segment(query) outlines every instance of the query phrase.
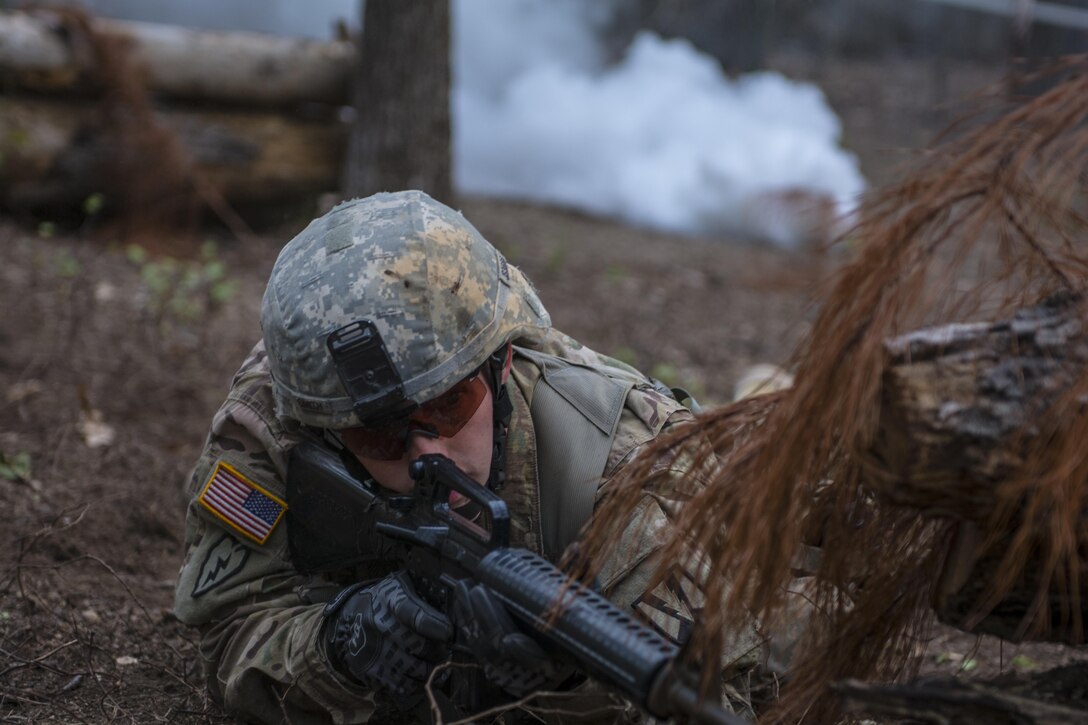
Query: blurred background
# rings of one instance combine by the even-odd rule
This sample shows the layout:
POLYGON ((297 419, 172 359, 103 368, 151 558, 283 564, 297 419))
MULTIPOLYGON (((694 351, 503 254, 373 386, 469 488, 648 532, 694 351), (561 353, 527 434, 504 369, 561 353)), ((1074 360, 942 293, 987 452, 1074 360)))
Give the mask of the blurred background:
MULTIPOLYGON (((427 152, 399 152, 401 166, 439 165, 435 136, 450 142, 449 181, 433 181, 432 193, 508 198, 553 204, 668 232, 756 240, 786 247, 825 242, 844 228, 859 193, 893 178, 900 164, 966 110, 967 98, 1054 57, 1088 49, 1088 3, 1023 0, 616 0, 588 3, 571 0, 456 0, 427 6, 407 25, 375 6, 371 42, 363 44, 363 58, 352 60, 344 42, 362 37, 365 2, 324 0, 308 3, 248 0, 178 3, 126 0, 91 0, 80 5, 98 16, 209 30, 256 32, 311 40, 327 49, 303 51, 273 44, 252 50, 287 66, 324 52, 320 94, 300 87, 271 102, 231 88, 209 94, 150 81, 153 102, 178 108, 211 102, 243 111, 276 104, 283 118, 330 121, 310 157, 274 172, 261 190, 231 177, 225 169, 239 149, 214 149, 214 136, 231 136, 211 118, 174 120, 189 155, 205 165, 229 201, 241 203, 327 192, 341 197, 409 183, 413 170, 383 181, 343 168, 380 165, 373 162, 385 126, 402 127, 400 144, 427 152), (387 95, 414 93, 425 102, 381 108, 387 95), (435 116, 437 96, 448 85, 449 120, 435 116), (392 72, 398 53, 417 65, 392 72), (346 141, 351 124, 365 129, 346 141)), ((278 136, 317 131, 313 127, 264 131, 270 149, 249 154, 291 153, 304 140, 284 141, 291 150, 277 151, 278 136)), ((154 28, 143 29, 137 52, 160 53, 159 46, 199 41, 156 39, 154 28)), ((35 193, 9 189, 8 202, 24 207, 35 193)), ((179 53, 156 62, 158 67, 198 62, 179 53)), ((208 76, 225 74, 230 63, 205 61, 208 76)), ((79 167, 79 160, 53 158, 36 166, 79 167)), ((96 193, 84 184, 71 198, 96 193)))

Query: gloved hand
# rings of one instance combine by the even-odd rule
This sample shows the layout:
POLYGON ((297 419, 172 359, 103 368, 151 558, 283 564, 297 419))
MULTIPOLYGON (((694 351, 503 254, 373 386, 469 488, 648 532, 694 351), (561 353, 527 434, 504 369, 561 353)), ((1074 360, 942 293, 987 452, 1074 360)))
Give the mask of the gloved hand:
POLYGON ((356 584, 343 590, 327 604, 324 611, 326 650, 330 660, 340 672, 368 687, 403 697, 420 696, 431 670, 447 657, 452 628, 446 616, 426 603, 415 591, 405 572, 396 572, 375 583, 356 584))
POLYGON ((468 648, 483 667, 485 677, 510 695, 521 697, 540 688, 554 679, 561 669, 533 639, 518 628, 500 601, 486 586, 479 584, 472 586, 462 580, 455 586, 453 594, 452 617, 456 627, 456 642, 468 648))

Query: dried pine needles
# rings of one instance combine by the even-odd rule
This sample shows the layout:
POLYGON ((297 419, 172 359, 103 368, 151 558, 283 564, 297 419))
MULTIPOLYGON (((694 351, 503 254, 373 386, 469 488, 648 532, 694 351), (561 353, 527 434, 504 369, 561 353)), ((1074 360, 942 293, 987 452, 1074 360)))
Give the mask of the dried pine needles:
MULTIPOLYGON (((938 144, 903 181, 865 199, 849 238, 857 249, 856 259, 840 271, 808 336, 795 355, 796 383, 791 390, 704 413, 695 427, 648 447, 603 502, 582 551, 598 562, 614 537, 612 522, 625 521, 653 482, 662 457, 691 456, 705 485, 677 514, 675 530, 662 559, 662 576, 671 562, 700 560, 707 570, 706 602, 691 649, 701 662, 716 662, 724 634, 754 613, 771 629, 795 578, 795 558, 801 543, 819 544, 824 555, 809 595, 821 614, 813 618, 778 705, 766 716, 772 722, 830 722, 838 712, 828 684, 848 678, 891 679, 910 673, 950 533, 950 521, 920 517, 915 509, 883 505, 866 485, 867 457, 879 418, 886 339, 923 326, 1002 317, 1059 292, 1080 296, 1088 279, 1088 81, 1083 58, 1063 67, 1061 81, 1041 95, 1013 105, 995 97, 984 120, 938 144)), ((1028 629, 1047 627, 1046 591, 1064 587, 1076 602, 1080 553, 1088 544, 1082 520, 1088 488, 1088 417, 1082 409, 1088 381, 1080 380, 1050 409, 1027 463, 1000 488, 988 533, 1015 532, 985 606, 999 600, 1029 561, 1043 562, 1039 600, 1028 629)))

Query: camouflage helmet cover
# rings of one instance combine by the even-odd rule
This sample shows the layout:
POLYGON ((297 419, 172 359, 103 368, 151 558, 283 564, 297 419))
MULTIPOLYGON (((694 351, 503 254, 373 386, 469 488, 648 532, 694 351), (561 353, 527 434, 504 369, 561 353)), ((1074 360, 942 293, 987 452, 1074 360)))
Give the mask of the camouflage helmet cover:
POLYGON ((530 283, 461 214, 417 191, 380 194, 343 203, 312 222, 282 249, 274 267, 262 301, 261 325, 272 374, 277 413, 309 425, 334 429, 359 425, 352 400, 343 387, 326 343, 331 332, 358 320, 371 319, 402 382, 405 397, 419 404, 441 394, 482 364, 490 354, 509 341, 521 338, 535 339, 550 327, 550 318, 530 283))

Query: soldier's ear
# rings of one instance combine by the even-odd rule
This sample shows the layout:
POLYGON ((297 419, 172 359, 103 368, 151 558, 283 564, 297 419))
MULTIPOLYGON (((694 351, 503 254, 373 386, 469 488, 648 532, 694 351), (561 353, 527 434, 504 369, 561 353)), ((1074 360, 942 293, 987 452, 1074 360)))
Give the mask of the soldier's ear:
POLYGON ((512 365, 512 343, 507 343, 506 348, 506 354, 501 379, 502 384, 505 384, 508 379, 512 365))

